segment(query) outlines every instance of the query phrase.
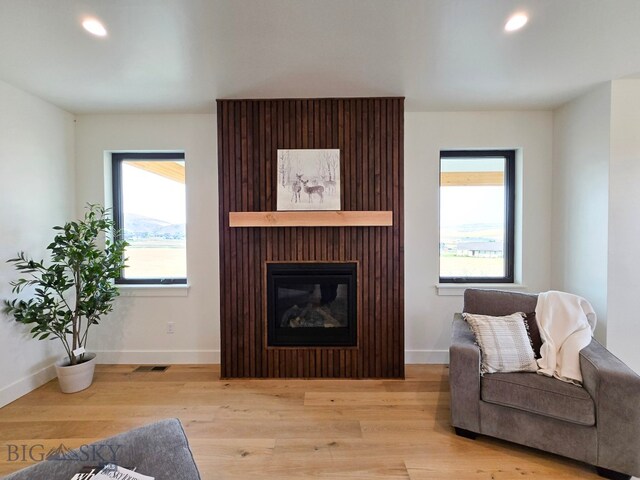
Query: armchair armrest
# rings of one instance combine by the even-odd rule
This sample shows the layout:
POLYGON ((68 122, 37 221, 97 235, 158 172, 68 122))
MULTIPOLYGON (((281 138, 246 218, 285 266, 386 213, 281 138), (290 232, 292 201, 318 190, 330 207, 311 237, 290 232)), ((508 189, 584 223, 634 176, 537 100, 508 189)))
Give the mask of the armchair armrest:
POLYGON ((480 432, 480 415, 479 411, 480 393, 480 350, 476 344, 474 334, 463 319, 461 314, 456 313, 453 320, 451 345, 449 350, 450 354, 449 376, 451 399, 451 406, 452 426, 475 432, 480 432))
POLYGON ((598 466, 636 476, 640 476, 640 377, 621 361, 594 339, 591 344, 580 352, 580 365, 583 378, 583 386, 593 398, 596 408, 596 419, 598 442, 598 466))

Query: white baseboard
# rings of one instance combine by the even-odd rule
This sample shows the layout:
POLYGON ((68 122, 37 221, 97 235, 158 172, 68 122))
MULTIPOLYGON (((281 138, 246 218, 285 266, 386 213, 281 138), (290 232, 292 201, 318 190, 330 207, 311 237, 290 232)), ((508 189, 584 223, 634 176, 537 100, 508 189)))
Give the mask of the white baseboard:
POLYGON ((405 350, 405 364, 449 364, 449 354, 448 350, 405 350))
POLYGON ((52 364, 34 373, 12 383, 0 390, 0 408, 12 402, 50 381, 56 377, 55 364, 52 364))
MULTIPOLYGON (((173 351, 153 350, 130 350, 128 351, 96 351, 98 364, 220 364, 220 350, 177 350, 173 351)), ((0 408, 43 385, 56 377, 55 366, 52 364, 5 387, 0 389, 0 408)), ((448 350, 405 350, 405 364, 449 364, 448 350)))
MULTIPOLYGON (((220 350, 176 350, 172 351, 156 350, 128 350, 126 351, 97 351, 97 363, 102 364, 220 364, 220 350)), ((50 365, 5 387, 0 390, 0 407, 8 404, 55 378, 56 374, 54 364, 50 365)), ((448 350, 405 350, 405 364, 449 364, 448 350)))
MULTIPOLYGON (((156 350, 127 350, 123 351, 96 351, 97 355, 97 363, 102 364, 220 364, 220 351, 216 350, 176 350, 172 351, 156 350)), ((448 350, 405 350, 405 364, 449 364, 449 355, 448 350)))
POLYGON ((97 350, 97 364, 205 364, 220 364, 220 351, 216 350, 136 350, 114 351, 101 351, 97 350))

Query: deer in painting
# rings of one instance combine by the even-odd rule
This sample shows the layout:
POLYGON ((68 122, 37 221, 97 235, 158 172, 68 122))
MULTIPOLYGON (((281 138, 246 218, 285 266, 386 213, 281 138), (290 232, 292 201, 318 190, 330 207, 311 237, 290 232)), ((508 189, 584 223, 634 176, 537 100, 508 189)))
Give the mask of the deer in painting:
POLYGON ((302 183, 305 193, 307 193, 309 197, 309 203, 313 203, 312 200, 312 195, 317 193, 321 204, 323 201, 323 197, 324 187, 321 185, 307 186, 309 180, 302 180, 302 183))
POLYGON ((330 180, 330 177, 323 175, 322 174, 321 178, 324 185, 328 193, 332 193, 335 192, 336 188, 336 183, 334 180, 330 180))
POLYGON ((296 174, 296 180, 291 184, 292 194, 291 202, 295 202, 296 203, 300 201, 300 194, 302 187, 302 174, 296 174))

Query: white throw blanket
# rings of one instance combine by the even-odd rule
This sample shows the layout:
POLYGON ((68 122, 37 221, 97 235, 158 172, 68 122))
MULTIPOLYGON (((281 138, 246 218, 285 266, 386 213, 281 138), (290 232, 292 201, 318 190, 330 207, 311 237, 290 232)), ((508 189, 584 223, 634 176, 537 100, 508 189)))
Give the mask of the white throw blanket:
POLYGON ((569 293, 554 291, 539 293, 536 309, 536 318, 543 343, 540 351, 541 357, 538 361, 539 368, 538 373, 556 378, 563 381, 580 385, 582 381, 579 359, 579 351, 589 345, 596 323, 596 314, 588 301, 581 297, 569 293))

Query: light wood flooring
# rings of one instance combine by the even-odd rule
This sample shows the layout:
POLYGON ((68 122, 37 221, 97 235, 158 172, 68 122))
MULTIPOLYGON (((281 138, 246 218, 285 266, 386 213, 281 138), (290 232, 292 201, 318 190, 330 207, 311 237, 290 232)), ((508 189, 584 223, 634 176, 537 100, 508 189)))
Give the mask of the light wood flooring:
POLYGON ((446 365, 406 366, 407 380, 219 380, 219 365, 172 366, 165 372, 133 373, 135 366, 97 366, 94 384, 86 391, 71 395, 61 394, 54 380, 0 410, 0 476, 28 465, 7 461, 7 444, 43 444, 47 449, 60 445, 75 447, 167 417, 178 417, 182 422, 204 480, 233 479, 409 479, 413 480, 466 479, 600 479, 589 466, 556 456, 485 437, 473 441, 455 436, 449 424, 449 398, 446 365))

